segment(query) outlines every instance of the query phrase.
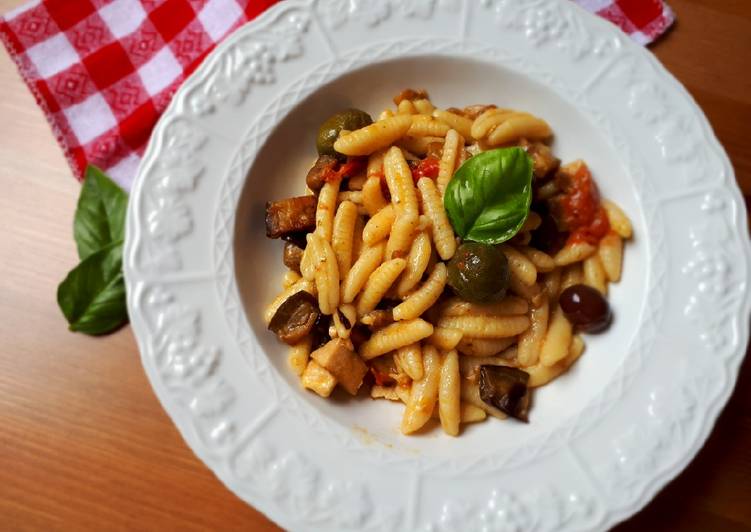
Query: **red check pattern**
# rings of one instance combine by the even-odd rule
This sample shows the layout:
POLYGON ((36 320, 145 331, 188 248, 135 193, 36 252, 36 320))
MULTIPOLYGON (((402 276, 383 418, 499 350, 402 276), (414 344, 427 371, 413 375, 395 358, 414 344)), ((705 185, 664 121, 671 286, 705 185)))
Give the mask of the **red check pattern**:
POLYGON ((584 8, 610 21, 618 26, 635 41, 644 45, 651 43, 661 35, 671 26, 675 19, 673 11, 661 0, 573 0, 584 8))
MULTIPOLYGON (((274 4, 277 0, 44 0, 33 0, 0 19, 0 36, 28 86, 43 110, 76 176, 80 179, 88 163, 102 168, 125 188, 129 188, 154 125, 180 84, 227 34, 274 4)), ((673 14, 661 0, 573 0, 585 8, 614 22, 637 41, 646 44, 664 32, 673 21, 673 14)))

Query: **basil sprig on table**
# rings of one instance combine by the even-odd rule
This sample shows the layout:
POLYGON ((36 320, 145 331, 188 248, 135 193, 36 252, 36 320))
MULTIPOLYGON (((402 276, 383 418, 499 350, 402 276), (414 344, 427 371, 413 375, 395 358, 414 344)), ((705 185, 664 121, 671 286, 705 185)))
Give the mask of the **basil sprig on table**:
POLYGON ((90 166, 86 168, 85 179, 79 199, 74 221, 74 235, 81 262, 72 270, 58 287, 57 297, 58 303, 69 324, 70 330, 93 335, 105 334, 118 328, 128 321, 122 263, 126 208, 128 199, 127 194, 98 168, 90 166))
POLYGON ((94 253, 116 242, 124 242, 125 220, 128 198, 127 194, 98 168, 90 165, 86 170, 85 179, 79 199, 74 221, 74 237, 77 245, 79 256, 82 260, 94 253))
POLYGON ((456 172, 447 187, 444 197, 444 205, 450 221, 455 231, 462 239, 487 244, 498 244, 510 239, 521 229, 529 213, 532 195, 531 185, 533 165, 531 159, 523 149, 516 147, 511 148, 501 148, 483 152, 467 160, 456 172))

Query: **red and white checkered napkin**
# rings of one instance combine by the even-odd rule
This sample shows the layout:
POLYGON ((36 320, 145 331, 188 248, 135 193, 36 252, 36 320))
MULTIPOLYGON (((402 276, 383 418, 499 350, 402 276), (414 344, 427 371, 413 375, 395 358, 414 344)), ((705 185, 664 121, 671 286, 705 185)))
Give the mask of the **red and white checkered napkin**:
POLYGON ((572 0, 580 6, 613 23, 619 27, 635 41, 644 45, 651 43, 661 35, 671 26, 675 19, 674 13, 663 0, 572 0))
MULTIPOLYGON (((0 36, 50 123, 76 176, 80 178, 87 164, 94 164, 102 168, 125 188, 129 188, 153 127, 179 85, 223 37, 273 4, 275 0, 47 0, 34 0, 0 19, 0 36)), ((640 43, 648 43, 664 32, 674 19, 672 12, 661 0, 574 0, 581 6, 615 23, 640 43)))
POLYGON ((80 178, 88 162, 101 167, 125 188, 129 188, 153 127, 179 85, 198 65, 202 59, 225 35, 274 4, 276 0, 49 0, 31 2, 6 15, 0 23, 0 35, 29 87, 44 111, 61 145, 76 176, 80 178))

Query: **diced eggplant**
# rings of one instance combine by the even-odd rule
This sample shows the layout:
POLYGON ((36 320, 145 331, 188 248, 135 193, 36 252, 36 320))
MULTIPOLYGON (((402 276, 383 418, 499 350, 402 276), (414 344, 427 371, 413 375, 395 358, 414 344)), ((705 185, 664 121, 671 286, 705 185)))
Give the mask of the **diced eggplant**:
POLYGON ((368 368, 360 356, 351 349, 351 344, 346 340, 337 338, 330 341, 323 346, 311 353, 311 358, 332 374, 340 385, 351 395, 355 395, 362 384, 363 378, 367 372, 368 368))
POLYGON ((371 331, 365 326, 361 324, 355 324, 352 328, 350 335, 350 341, 354 344, 355 349, 359 349, 362 344, 369 339, 371 335, 371 331))
POLYGON ((313 331, 320 314, 316 298, 306 291, 299 291, 288 298, 277 310, 269 324, 268 328, 277 335, 280 340, 290 345, 296 344, 313 331))
POLYGON ((318 199, 314 196, 301 196, 266 203, 266 235, 270 238, 280 238, 290 233, 309 232, 315 230, 315 216, 318 199))
POLYGON ((536 180, 544 180, 560 167, 560 160, 553 155, 550 147, 541 142, 530 142, 525 139, 519 145, 525 149, 532 159, 533 163, 533 173, 536 180))
POLYGON ((306 239, 307 233, 303 232, 292 232, 286 234, 281 237, 281 239, 294 245, 304 250, 308 244, 306 239))
POLYGON ((461 379, 461 385, 460 392, 462 401, 466 403, 471 404, 480 408, 488 414, 500 419, 507 419, 508 415, 504 412, 482 400, 480 396, 479 387, 479 383, 471 381, 468 379, 461 379))
POLYGON ((567 202, 567 197, 563 194, 557 194, 547 200, 548 209, 550 217, 555 223, 556 228, 558 232, 566 232, 571 230, 568 213, 567 202))
POLYGON ((577 160, 559 167, 555 173, 554 180, 559 190, 565 193, 569 194, 574 192, 585 183, 589 184, 591 177, 587 168, 584 162, 580 160, 577 160))
POLYGON ((300 273, 300 264, 304 251, 304 249, 293 243, 288 241, 284 243, 283 260, 284 264, 290 269, 299 273, 300 273))
POLYGON ((306 179, 306 183, 309 188, 316 193, 322 188, 325 182, 325 175, 338 165, 338 161, 335 156, 327 155, 320 155, 312 167, 308 172, 306 179))
POLYGON ((568 192, 573 189, 575 185, 573 176, 571 173, 563 171, 560 168, 555 174, 553 178, 556 186, 560 191, 564 193, 568 192))
POLYGON ((551 255, 555 254, 564 246, 569 234, 564 230, 560 230, 555 218, 551 214, 547 213, 542 215, 542 220, 541 224, 536 230, 532 231, 531 245, 536 248, 541 250, 551 255))
POLYGON ((527 385, 529 374, 517 368, 501 366, 482 365, 480 369, 480 376, 479 387, 481 399, 486 403, 497 408, 507 414, 527 423, 530 394, 527 385))
POLYGON ((301 376, 301 383, 304 387, 313 391, 322 397, 329 397, 337 383, 335 377, 327 370, 321 366, 314 360, 310 360, 307 365, 301 376))

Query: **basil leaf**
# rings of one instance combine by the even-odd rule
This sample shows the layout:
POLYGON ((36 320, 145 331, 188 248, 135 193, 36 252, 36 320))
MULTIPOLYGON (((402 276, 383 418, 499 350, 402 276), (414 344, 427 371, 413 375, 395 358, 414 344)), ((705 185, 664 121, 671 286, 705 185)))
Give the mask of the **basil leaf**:
POLYGON ((122 241, 118 241, 90 255, 75 267, 58 287, 57 298, 59 306, 70 324, 70 330, 95 335, 110 332, 127 322, 126 294, 122 269, 122 241))
POLYGON ((85 179, 79 199, 74 221, 74 237, 76 241, 79 256, 82 260, 99 250, 110 244, 124 239, 126 210, 128 198, 126 193, 97 167, 89 165, 86 170, 85 179))
POLYGON ((520 230, 528 215, 531 202, 532 192, 531 182, 533 165, 531 159, 523 149, 517 147, 497 149, 481 153, 467 160, 456 172, 447 187, 444 198, 444 205, 450 221, 456 233, 464 239, 487 244, 498 244, 511 238, 520 230))

